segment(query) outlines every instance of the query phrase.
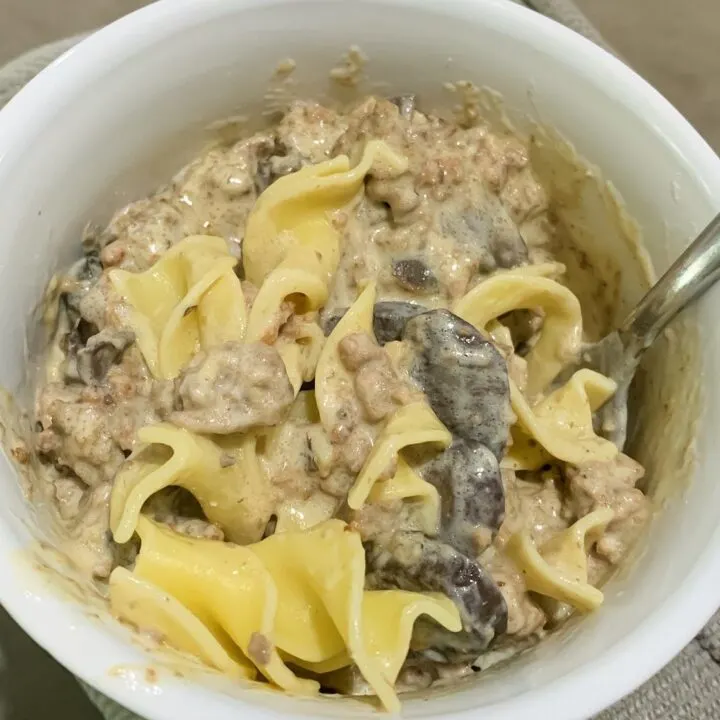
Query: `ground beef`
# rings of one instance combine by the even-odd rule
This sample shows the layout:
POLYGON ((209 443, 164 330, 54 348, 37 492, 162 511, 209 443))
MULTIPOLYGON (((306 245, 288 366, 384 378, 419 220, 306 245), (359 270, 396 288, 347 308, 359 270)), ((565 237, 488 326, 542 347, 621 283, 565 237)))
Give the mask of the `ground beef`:
POLYGON ((38 417, 43 429, 36 435, 36 447, 41 456, 51 461, 56 467, 69 469, 86 484, 93 487, 112 479, 125 458, 122 447, 113 438, 113 417, 105 401, 105 393, 100 389, 81 386, 66 386, 52 383, 46 387, 40 398, 38 410, 38 417))
POLYGON ((487 568, 500 590, 507 605, 508 613, 507 634, 522 638, 535 634, 543 628, 547 620, 545 614, 528 593, 522 573, 518 570, 510 559, 502 553, 498 553, 492 561, 488 562, 487 568))
POLYGON ((565 472, 568 484, 570 504, 577 516, 581 517, 599 508, 610 507, 616 514, 595 547, 595 553, 612 564, 617 564, 625 555, 638 536, 650 516, 650 501, 636 485, 644 475, 644 470, 640 464, 623 454, 619 454, 614 460, 606 463, 597 462, 589 463, 579 467, 567 467, 565 472))
POLYGON ((386 352, 374 342, 369 335, 362 333, 353 333, 342 339, 338 346, 339 357, 347 369, 355 373, 354 384, 355 391, 366 418, 371 422, 378 422, 392 413, 401 405, 411 401, 411 391, 398 377, 386 352))
POLYGON ((195 432, 227 434, 243 431, 253 427, 275 425, 283 420, 294 398, 294 393, 283 362, 276 349, 261 343, 242 344, 235 342, 227 342, 206 352, 198 353, 176 381, 176 404, 180 409, 170 414, 170 421, 195 432))

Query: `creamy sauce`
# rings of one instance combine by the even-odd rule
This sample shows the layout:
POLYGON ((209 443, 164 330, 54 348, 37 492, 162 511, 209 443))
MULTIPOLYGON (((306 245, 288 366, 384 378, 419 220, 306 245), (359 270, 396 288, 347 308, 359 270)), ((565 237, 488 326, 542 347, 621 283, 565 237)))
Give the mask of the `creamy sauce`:
MULTIPOLYGON (((409 687, 442 677, 437 661, 466 669, 486 648, 524 647, 528 638, 539 638, 569 611, 528 591, 523 577, 505 550, 510 535, 525 526, 538 545, 597 508, 610 507, 616 514, 604 535, 590 549, 590 582, 598 583, 623 559, 649 517, 648 501, 636 486, 644 471, 623 454, 616 461, 573 468, 557 461, 536 472, 500 471, 512 421, 507 376, 524 385, 523 349, 531 345, 543 321, 538 313, 524 311, 505 319, 515 342, 501 349, 445 309, 480 281, 499 270, 560 259, 581 276, 562 279, 574 290, 582 285, 587 305, 594 308, 592 327, 605 328, 609 322, 608 285, 580 254, 573 257, 531 162, 531 146, 510 133, 495 133, 475 116, 457 124, 415 111, 410 103, 368 98, 344 113, 308 102, 296 102, 274 128, 206 151, 157 192, 120 210, 105 228, 85 238, 86 257, 56 282, 57 321, 45 379, 38 388, 33 442, 26 454, 41 461, 43 485, 64 529, 71 558, 101 583, 117 565, 132 565, 134 548, 116 546, 109 534, 108 502, 115 475, 135 446, 137 429, 165 420, 199 433, 258 432, 261 462, 272 489, 261 523, 265 534, 306 527, 338 514, 359 531, 368 548, 368 586, 444 592, 459 606, 465 627, 459 638, 427 628, 403 676, 409 687), (297 331, 298 310, 290 301, 279 309, 272 333, 255 345, 227 344, 197 355, 174 382, 154 380, 126 327, 129 308, 107 282, 110 268, 145 271, 172 246, 190 234, 219 234, 240 259, 245 222, 260 193, 281 176, 343 153, 355 159, 368 139, 381 139, 409 160, 409 170, 396 178, 377 169, 368 176, 361 199, 332 218, 342 237, 342 254, 322 316, 303 319, 328 331, 371 279, 378 283, 374 338, 361 332, 343 339, 338 352, 350 380, 337 396, 334 427, 325 429, 304 395, 296 402, 274 342, 297 331), (439 458, 417 453, 411 463, 440 492, 442 505, 437 537, 425 536, 419 507, 396 502, 350 511, 343 502, 388 416, 421 396, 453 435, 453 444, 439 458)), ((149 509, 156 519, 192 537, 223 538, 186 493, 158 494, 149 509)), ((350 54, 334 78, 351 84, 362 71, 362 56, 350 54)), ((243 281, 249 304, 258 289, 243 281)))

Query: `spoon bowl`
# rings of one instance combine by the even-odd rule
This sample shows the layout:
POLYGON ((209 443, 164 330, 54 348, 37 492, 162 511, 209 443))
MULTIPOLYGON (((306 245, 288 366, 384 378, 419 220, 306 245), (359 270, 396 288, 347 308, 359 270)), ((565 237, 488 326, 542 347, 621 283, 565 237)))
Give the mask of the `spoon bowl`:
POLYGON ((596 430, 622 450, 627 436, 627 403, 629 389, 643 354, 677 315, 706 291, 720 278, 720 213, 713 219, 645 295, 619 328, 596 343, 585 345, 576 361, 564 368, 554 381, 554 388, 564 384, 578 370, 586 368, 596 371, 612 379, 618 385, 615 394, 599 409, 595 419, 596 430))

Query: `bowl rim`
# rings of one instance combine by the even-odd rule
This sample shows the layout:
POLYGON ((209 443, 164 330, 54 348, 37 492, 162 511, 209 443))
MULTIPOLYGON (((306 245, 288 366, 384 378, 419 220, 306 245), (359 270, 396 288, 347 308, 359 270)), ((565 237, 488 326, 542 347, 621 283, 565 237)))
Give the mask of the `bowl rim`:
MULTIPOLYGON (((649 613, 641 624, 592 663, 579 667, 548 684, 484 707, 487 718, 510 718, 519 708, 521 698, 531 694, 533 711, 538 717, 552 716, 556 720, 569 720, 595 715, 634 690, 668 663, 697 633, 720 605, 720 528, 696 561, 684 584, 649 613), (597 682, 599 676, 611 682, 597 682), (661 635, 654 629, 663 626, 661 635)), ((477 24, 488 23, 524 42, 537 45, 560 62, 571 56, 578 76, 586 81, 603 77, 608 96, 624 104, 639 116, 652 119, 650 126, 694 172, 709 197, 720 198, 720 159, 680 113, 663 96, 617 58, 570 29, 530 9, 505 0, 446 0, 441 5, 434 0, 349 0, 367 5, 390 4, 409 9, 457 15, 477 24)), ((160 37, 192 25, 196 20, 220 17, 254 7, 308 2, 312 0, 175 0, 161 0, 124 17, 90 35, 43 70, 0 111, 0 166, 18 140, 38 133, 54 111, 107 71, 160 37)), ((26 633, 76 676, 130 710, 153 720, 175 720, 200 688, 168 684, 160 698, 128 690, 105 674, 94 675, 82 647, 73 642, 72 619, 68 613, 67 627, 49 629, 46 621, 17 587, 18 577, 13 562, 0 562, 0 602, 26 633)), ((15 550, 7 528, 0 526, 0 555, 7 557, 15 550)), ((241 699, 255 718, 276 718, 282 715, 241 699)), ((471 719, 475 710, 453 712, 451 717, 471 719)))

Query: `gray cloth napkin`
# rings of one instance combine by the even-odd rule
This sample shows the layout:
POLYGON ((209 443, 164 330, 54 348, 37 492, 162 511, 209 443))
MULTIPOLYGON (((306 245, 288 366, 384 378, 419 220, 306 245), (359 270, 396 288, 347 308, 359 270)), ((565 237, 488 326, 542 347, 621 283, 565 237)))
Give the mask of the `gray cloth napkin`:
MULTIPOLYGON (((696 638, 664 669, 635 692, 608 710, 596 716, 597 720, 720 720, 720 612, 718 612, 696 638)), ((18 90, 48 64, 80 40, 83 36, 76 36, 33 50, 0 69, 0 107, 6 103, 18 90)), ((42 668, 58 682, 72 682, 47 668, 47 658, 33 645, 32 641, 16 631, 9 618, 0 617, 0 630, 7 628, 0 636, 0 661, 5 657, 27 657, 27 668, 20 668, 16 662, 12 668, 5 668, 5 672, 12 670, 19 676, 32 676, 34 685, 44 687, 43 678, 36 676, 42 668), (22 652, 17 651, 18 645, 23 645, 22 652)), ((612 52, 611 48, 589 21, 570 0, 512 0, 518 3, 526 5, 564 24, 612 52)), ((140 718, 83 683, 86 693, 107 720, 142 720, 140 718)), ((62 718, 61 708, 55 708, 62 718)), ((16 717, 32 717, 24 714, 16 717)))

